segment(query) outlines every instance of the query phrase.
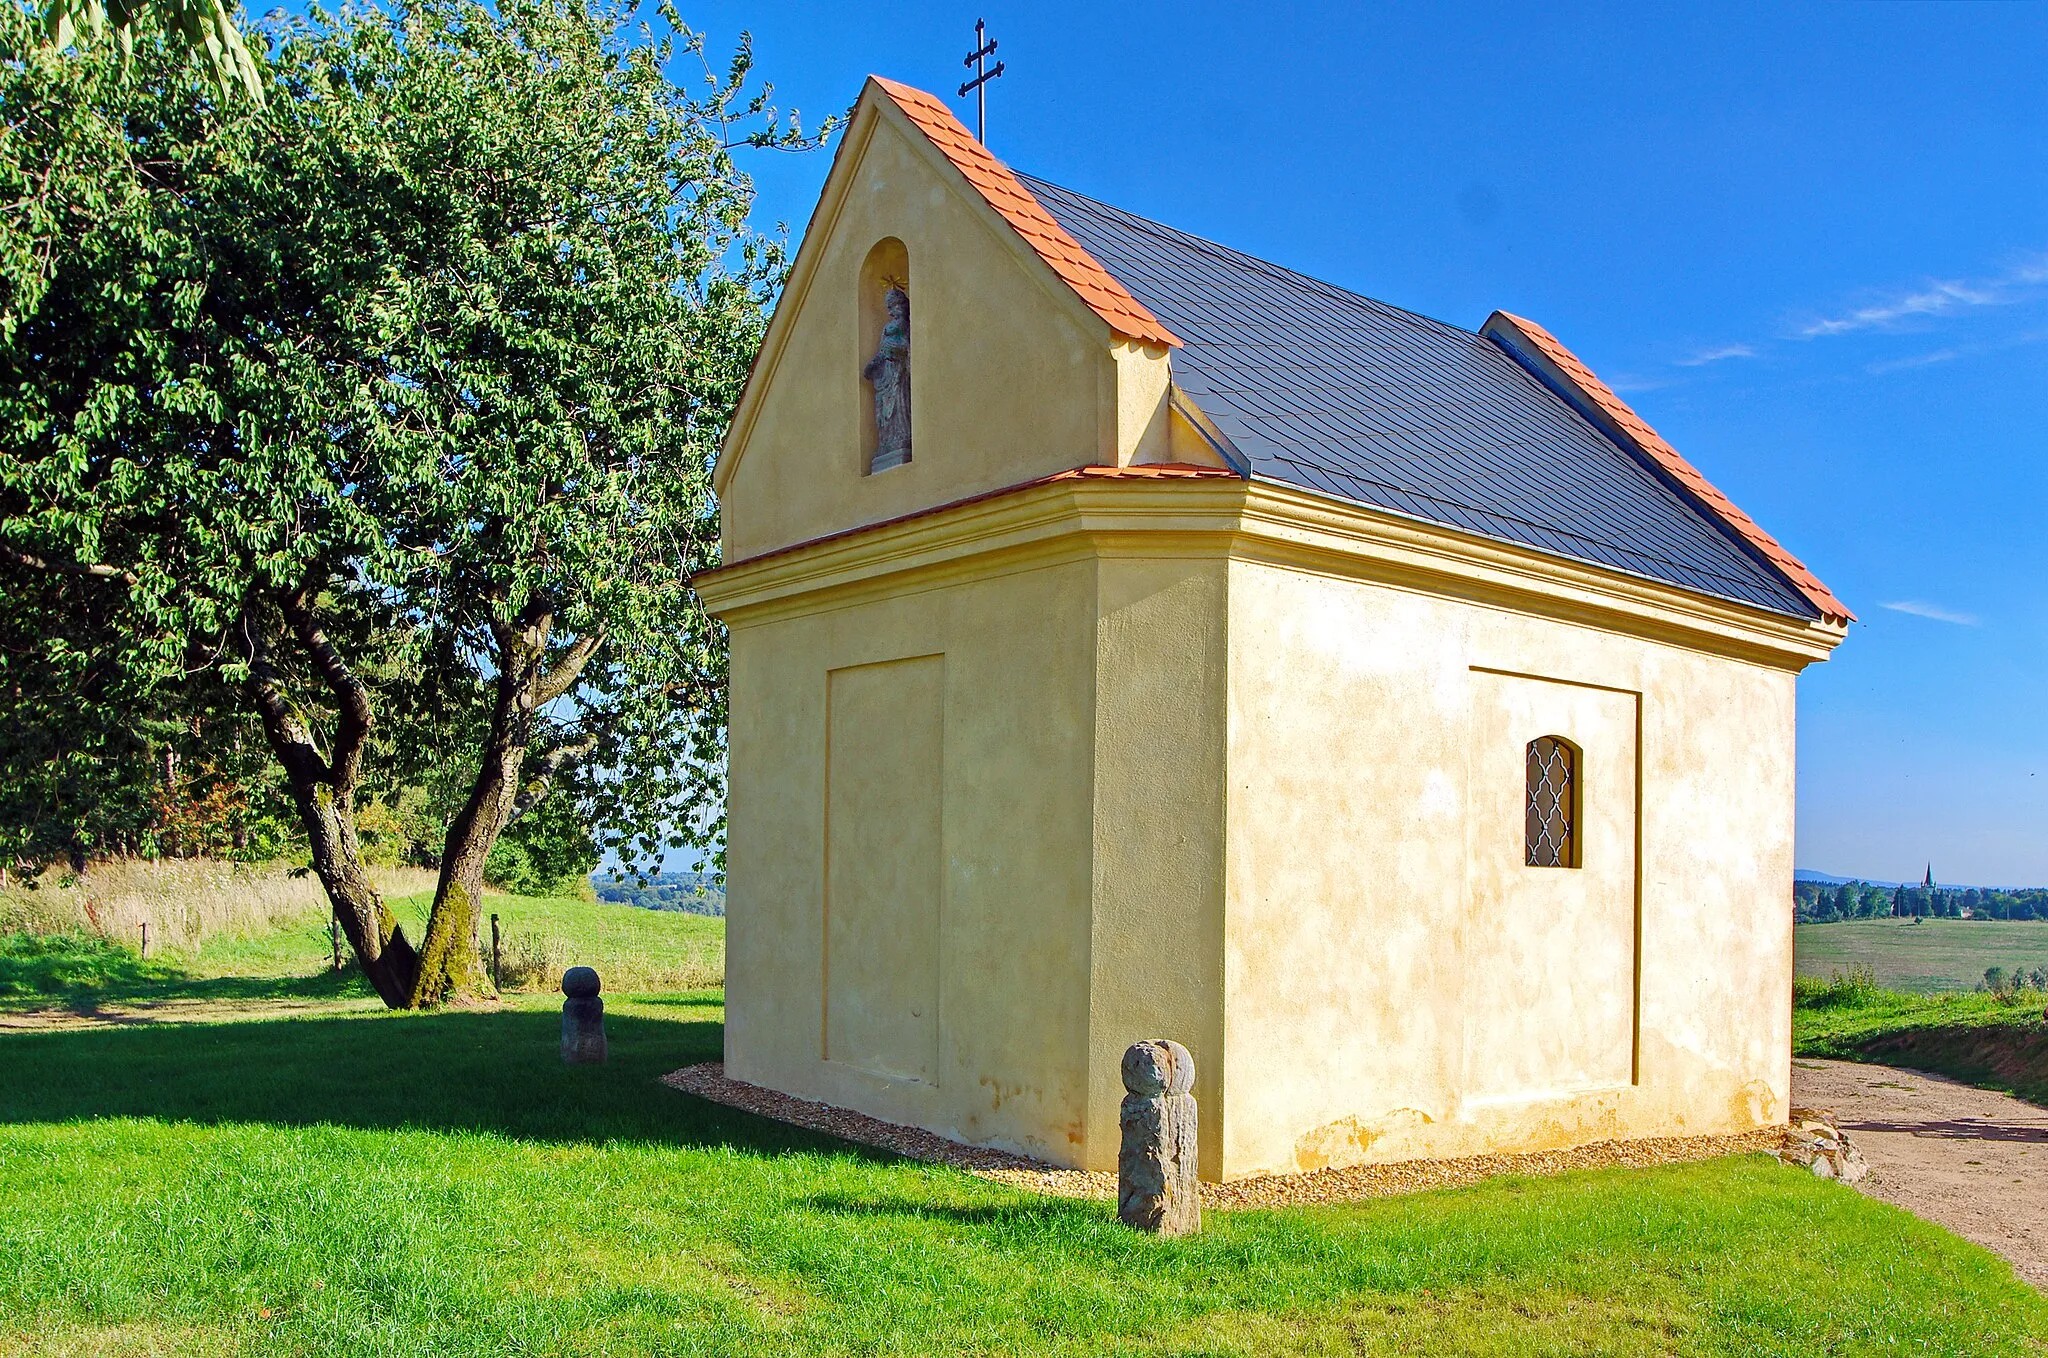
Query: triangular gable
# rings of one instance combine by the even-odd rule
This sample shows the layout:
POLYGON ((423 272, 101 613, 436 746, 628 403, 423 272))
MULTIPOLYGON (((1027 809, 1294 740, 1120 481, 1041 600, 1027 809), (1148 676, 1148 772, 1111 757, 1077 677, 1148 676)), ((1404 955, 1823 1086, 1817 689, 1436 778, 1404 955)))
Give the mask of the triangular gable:
POLYGON ((1010 170, 973 137, 946 105, 930 94, 876 75, 869 82, 884 91, 944 156, 1075 293, 1118 335, 1144 343, 1176 347, 1182 342, 1060 226, 1010 170))
POLYGON ((1855 615, 1816 575, 1727 497, 1557 339, 1537 323, 1497 310, 1479 332, 1500 344, 1591 422, 1667 475, 1697 503, 1778 572, 1827 618, 1840 622, 1854 621, 1855 615))
POLYGON ((969 196, 983 203, 1010 233, 1026 257, 1040 260, 1085 309, 1107 325, 1113 336, 1149 346, 1178 347, 1182 342, 1060 226, 1008 168, 981 146, 942 102, 923 91, 877 76, 869 76, 800 244, 784 289, 736 403, 713 474, 715 493, 725 495, 738 460, 734 452, 746 442, 761 395, 775 368, 791 322, 809 282, 810 264, 836 218, 837 207, 884 107, 899 115, 959 176, 969 196))

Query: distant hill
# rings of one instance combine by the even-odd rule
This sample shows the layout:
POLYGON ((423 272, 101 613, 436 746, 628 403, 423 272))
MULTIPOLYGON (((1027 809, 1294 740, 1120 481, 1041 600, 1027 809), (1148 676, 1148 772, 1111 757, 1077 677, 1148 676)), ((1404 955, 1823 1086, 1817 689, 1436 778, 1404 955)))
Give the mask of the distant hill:
POLYGON ((592 884, 600 901, 632 905, 642 908, 722 917, 725 913, 725 893, 722 885, 712 874, 695 872, 666 872, 648 876, 644 885, 629 878, 621 878, 606 874, 593 874, 592 884))
POLYGON ((1854 882, 1889 887, 1904 885, 1896 881, 1882 880, 1859 877, 1845 877, 1803 868, 1794 870, 1794 882, 1810 882, 1828 885, 1840 885, 1854 882))
MULTIPOLYGON (((1890 888, 1901 887, 1920 887, 1920 881, 1902 882, 1864 877, 1847 877, 1801 868, 1794 871, 1794 881, 1834 886, 1852 883, 1890 888)), ((1954 883, 1937 880, 1938 889, 1960 891, 1969 890, 2007 892, 2030 891, 2040 889, 2009 886, 1988 886, 1954 883)))

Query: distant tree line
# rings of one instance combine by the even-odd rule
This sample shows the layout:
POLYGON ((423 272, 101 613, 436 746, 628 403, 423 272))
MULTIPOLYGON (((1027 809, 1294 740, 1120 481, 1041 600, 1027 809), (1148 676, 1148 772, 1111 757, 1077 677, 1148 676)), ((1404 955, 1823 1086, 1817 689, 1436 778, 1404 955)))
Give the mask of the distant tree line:
MULTIPOLYGON (((220 711, 190 720, 155 706, 82 739, 79 730, 0 723, 0 886, 15 877, 31 880, 53 862, 80 872, 94 858, 213 859, 249 862, 308 859, 307 836, 292 807, 289 790, 255 724, 220 711)), ((365 865, 441 868, 447 826, 464 801, 463 766, 451 763, 420 769, 413 779, 367 778, 355 808, 360 859, 365 865)), ((485 859, 484 878, 490 886, 521 895, 586 895, 601 851, 577 801, 558 788, 505 828, 485 859)))
POLYGON ((1885 887, 1862 882, 1834 884, 1798 880, 1794 886, 1795 920, 1800 923, 1827 923, 1845 920, 1881 917, 1960 918, 2006 920, 2048 920, 2048 889, 1996 890, 1915 886, 1885 887))
POLYGON ((674 911, 723 917, 725 913, 725 895, 720 880, 707 872, 657 873, 644 880, 603 877, 595 882, 596 896, 602 901, 627 904, 653 910, 674 911))

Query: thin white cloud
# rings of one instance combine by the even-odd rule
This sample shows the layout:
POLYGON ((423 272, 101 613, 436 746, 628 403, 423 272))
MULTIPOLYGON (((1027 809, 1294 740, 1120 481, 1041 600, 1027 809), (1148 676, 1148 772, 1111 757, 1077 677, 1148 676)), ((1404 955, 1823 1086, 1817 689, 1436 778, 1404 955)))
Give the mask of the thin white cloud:
POLYGON ((1866 367, 1869 373, 1876 375, 1936 365, 1951 361, 1961 356, 1961 350, 1950 348, 1895 359, 1871 363, 1866 367))
POLYGON ((1921 601, 1904 600, 1883 603, 1882 608, 1945 623, 1968 626, 1976 626, 1979 620, 1976 616, 1959 612, 1921 601))
POLYGON ((1912 317, 1942 315, 1962 308, 2000 304, 2007 299, 1998 292, 1957 281, 1935 283, 1920 291, 1903 295, 1880 304, 1858 309, 1842 316, 1817 320, 1800 328, 1799 335, 1808 338, 1831 336, 1884 326, 1912 317))
POLYGON ((1738 343, 1698 352, 1691 357, 1675 360, 1677 366, 1690 367, 1702 366, 1730 359, 1756 357, 1756 351, 1751 345, 1738 343))
POLYGON ((1836 316, 1818 318, 1797 327, 1796 335, 1809 339, 1835 336, 1866 330, 1888 328, 1902 321, 1947 315, 1976 308, 2009 305, 2026 299, 2036 287, 2048 282, 2048 256, 2038 256, 2010 268, 1993 278, 1974 280, 1934 280, 1920 287, 1836 316))

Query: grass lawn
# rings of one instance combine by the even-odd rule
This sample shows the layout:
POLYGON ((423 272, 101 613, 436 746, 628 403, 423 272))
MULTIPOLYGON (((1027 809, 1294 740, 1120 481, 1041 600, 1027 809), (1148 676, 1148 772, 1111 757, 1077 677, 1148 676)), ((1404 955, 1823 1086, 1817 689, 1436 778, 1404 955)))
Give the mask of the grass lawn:
MULTIPOLYGON (((181 1006, 241 1003, 250 1018, 298 1011, 276 1007, 283 1000, 305 1006, 377 1009, 374 993, 352 964, 341 974, 332 973, 327 915, 309 912, 305 918, 261 934, 216 936, 195 949, 165 949, 144 962, 132 948, 107 946, 84 935, 0 935, 0 1012, 56 1003, 83 1010, 112 1005, 181 1006)), ((548 954, 547 975, 556 979, 565 966, 583 964, 598 968, 608 990, 677 991, 718 987, 723 977, 723 919, 568 899, 541 899, 491 895, 486 898, 485 938, 490 913, 498 913, 511 955, 539 951, 548 954)), ((431 896, 415 895, 394 899, 391 904, 412 939, 422 938, 431 896)), ((534 980, 533 989, 552 989, 552 981, 534 980)))
POLYGON ((1797 975, 1824 979, 1836 971, 1846 972, 1858 964, 1871 967, 1884 988, 1914 992, 1967 991, 1980 984, 1988 967, 2048 967, 2048 921, 1910 920, 1882 918, 1797 926, 1795 933, 1795 968, 1797 975))
POLYGON ((2010 1001, 1985 993, 1916 994, 1845 984, 1804 988, 1794 1011, 1794 1055, 1871 1061, 1944 1074, 1983 1087, 2003 1090, 2048 1106, 2048 995, 2022 991, 2010 1001))
MULTIPOLYGON (((660 1073, 719 1054, 721 997, 711 991, 608 997, 609 1065, 566 1069, 557 1061, 558 1009, 545 994, 462 1012, 393 1016, 348 1002, 291 1017, 264 1017, 274 998, 228 994, 192 1022, 80 1022, 0 1029, 0 1355, 1125 1354, 1129 1355, 2048 1353, 2048 1304, 1991 1255, 1898 1211, 1764 1157, 1516 1180, 1345 1207, 1212 1214, 1198 1238, 1160 1242, 1125 1231, 1107 1204, 1048 1199, 836 1143, 689 1098, 657 1084, 660 1073)), ((215 982, 166 962, 105 981, 135 999, 215 982)), ((76 1010, 100 993, 74 956, 64 990, 76 1010)), ((651 915, 686 939, 705 922, 651 915)), ((686 945, 662 936, 650 968, 686 945)), ((239 977, 250 988, 293 979, 239 977)))

